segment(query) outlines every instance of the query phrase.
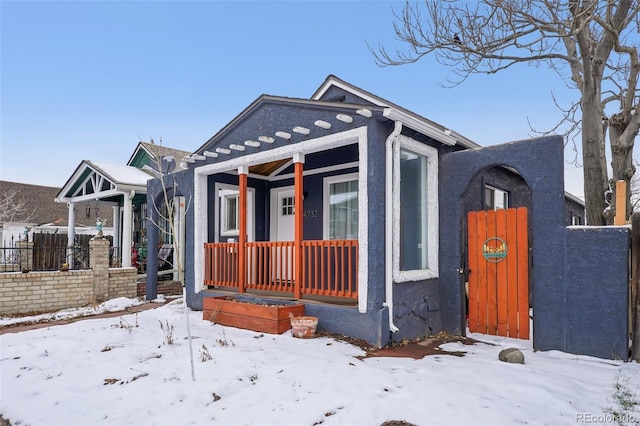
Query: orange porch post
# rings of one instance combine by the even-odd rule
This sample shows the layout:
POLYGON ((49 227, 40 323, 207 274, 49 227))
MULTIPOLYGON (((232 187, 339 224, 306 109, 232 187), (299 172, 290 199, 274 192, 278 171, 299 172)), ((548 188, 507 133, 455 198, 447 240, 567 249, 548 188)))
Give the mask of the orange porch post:
POLYGON ((302 254, 303 226, 303 174, 304 154, 296 154, 293 159, 294 163, 294 200, 294 226, 295 266, 295 272, 294 297, 297 299, 301 298, 301 292, 303 275, 302 254))
POLYGON ((247 205, 247 175, 248 171, 247 167, 241 167, 238 169, 239 179, 239 210, 238 214, 239 224, 239 231, 238 264, 238 293, 244 293, 247 279, 246 250, 247 226, 246 227, 247 205))

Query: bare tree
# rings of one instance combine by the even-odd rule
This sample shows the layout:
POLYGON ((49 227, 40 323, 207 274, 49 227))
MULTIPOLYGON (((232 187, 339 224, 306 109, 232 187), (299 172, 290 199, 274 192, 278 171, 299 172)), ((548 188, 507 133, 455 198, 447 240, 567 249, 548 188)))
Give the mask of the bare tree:
MULTIPOLYGON (((182 255, 182 248, 184 234, 181 229, 184 225, 186 211, 190 208, 192 197, 177 197, 178 183, 172 173, 176 169, 179 160, 170 156, 162 146, 162 138, 158 146, 151 137, 151 151, 156 160, 150 170, 158 179, 161 186, 162 196, 159 204, 154 201, 153 208, 158 216, 158 221, 152 221, 153 225, 159 230, 160 235, 168 240, 170 238, 173 244, 173 250, 172 269, 177 269, 179 279, 184 286, 184 263, 182 255)), ((193 350, 188 307, 185 292, 184 302, 186 325, 188 336, 191 373, 192 381, 196 381, 194 365, 193 350)), ((148 253, 152 253, 153 248, 149 248, 148 253)))
MULTIPOLYGON (((420 4, 407 2, 400 14, 395 13, 394 29, 397 37, 406 49, 395 48, 391 53, 381 45, 369 48, 380 66, 411 64, 431 54, 440 63, 452 68, 455 78, 447 81, 450 86, 460 84, 471 74, 493 74, 520 63, 537 66, 546 65, 579 94, 571 105, 561 108, 562 118, 550 133, 563 129, 568 142, 580 135, 581 141, 587 223, 591 225, 603 225, 614 216, 614 211, 608 211, 605 196, 616 187, 611 182, 624 179, 628 186, 635 170, 632 160, 634 141, 640 129, 638 74, 640 70, 638 51, 640 40, 639 0, 570 0, 566 2, 555 0, 481 0, 474 2, 451 0, 439 0, 420 4), (610 179, 607 167, 605 138, 608 133, 612 157, 612 175, 610 179)), ((628 213, 631 204, 627 199, 628 213)))
POLYGON ((27 200, 19 196, 19 192, 16 188, 0 192, 0 226, 10 222, 28 222, 33 217, 33 213, 27 209, 27 200))

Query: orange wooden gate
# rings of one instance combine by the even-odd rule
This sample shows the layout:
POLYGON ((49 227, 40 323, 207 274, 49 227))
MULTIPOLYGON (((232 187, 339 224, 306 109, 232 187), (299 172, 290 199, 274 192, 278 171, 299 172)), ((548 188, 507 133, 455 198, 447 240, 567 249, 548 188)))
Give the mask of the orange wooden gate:
POLYGON ((525 339, 529 339, 529 293, 528 289, 529 271, 529 253, 527 229, 527 208, 470 212, 467 217, 468 221, 468 268, 469 272, 468 289, 468 326, 470 332, 525 339))

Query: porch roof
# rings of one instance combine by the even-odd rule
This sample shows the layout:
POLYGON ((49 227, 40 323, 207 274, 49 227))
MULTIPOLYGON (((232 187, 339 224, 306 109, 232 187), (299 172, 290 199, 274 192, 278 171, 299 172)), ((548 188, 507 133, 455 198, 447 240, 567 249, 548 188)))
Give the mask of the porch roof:
POLYGON ((66 183, 57 194, 55 201, 60 202, 77 202, 97 200, 116 203, 123 193, 146 194, 146 185, 148 180, 155 176, 135 167, 120 165, 94 162, 87 160, 83 160, 66 183))

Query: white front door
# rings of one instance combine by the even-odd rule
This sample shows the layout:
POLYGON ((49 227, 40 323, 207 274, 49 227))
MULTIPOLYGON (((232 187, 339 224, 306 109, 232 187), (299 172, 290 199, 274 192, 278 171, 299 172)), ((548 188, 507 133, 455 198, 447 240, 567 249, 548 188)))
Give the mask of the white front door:
MULTIPOLYGON (((272 189, 271 198, 271 241, 294 241, 295 231, 295 227, 294 214, 295 210, 294 201, 294 191, 293 187, 286 187, 272 189)), ((293 279, 293 247, 274 247, 272 250, 272 273, 278 281, 284 280, 288 283, 293 279)))
POLYGON ((277 191, 277 205, 276 210, 277 222, 276 241, 294 241, 294 190, 284 190, 282 191, 277 191))

